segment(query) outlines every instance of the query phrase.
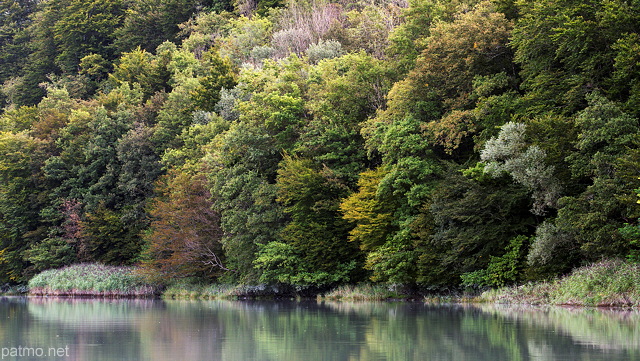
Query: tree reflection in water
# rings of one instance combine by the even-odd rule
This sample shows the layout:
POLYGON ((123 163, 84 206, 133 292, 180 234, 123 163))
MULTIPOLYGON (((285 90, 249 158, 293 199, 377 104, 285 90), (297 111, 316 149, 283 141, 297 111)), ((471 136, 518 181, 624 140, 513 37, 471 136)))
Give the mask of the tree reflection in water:
POLYGON ((476 305, 427 305, 420 303, 391 303, 224 301, 103 300, 5 297, 0 300, 0 347, 19 345, 35 347, 69 347, 71 354, 68 360, 396 360, 640 360, 640 311, 542 307, 476 305))

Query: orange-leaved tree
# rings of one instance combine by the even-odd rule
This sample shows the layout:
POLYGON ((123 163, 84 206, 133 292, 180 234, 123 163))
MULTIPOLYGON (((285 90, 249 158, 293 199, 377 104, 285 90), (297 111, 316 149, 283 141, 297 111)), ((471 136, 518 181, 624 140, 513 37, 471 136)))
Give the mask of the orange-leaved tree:
POLYGON ((211 208, 210 194, 205 186, 205 178, 198 175, 193 176, 177 170, 171 170, 160 182, 159 196, 152 201, 150 212, 152 219, 150 228, 144 236, 147 246, 143 253, 142 272, 149 278, 171 279, 189 277, 214 278, 229 270, 224 265, 223 249, 220 241, 222 233, 219 214, 211 208))

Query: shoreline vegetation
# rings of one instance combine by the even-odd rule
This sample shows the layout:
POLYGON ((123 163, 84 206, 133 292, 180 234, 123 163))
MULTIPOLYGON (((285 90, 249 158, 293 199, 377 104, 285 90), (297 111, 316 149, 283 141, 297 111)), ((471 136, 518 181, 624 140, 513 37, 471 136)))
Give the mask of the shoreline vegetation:
POLYGON ((487 302, 517 304, 547 305, 606 307, 640 307, 640 264, 618 260, 605 260, 588 266, 580 267, 567 276, 546 282, 530 283, 518 286, 486 291, 480 297, 481 302, 487 302))
POLYGON ((88 297, 121 298, 129 297, 134 298, 156 297, 161 292, 158 286, 146 283, 142 278, 136 275, 130 267, 109 266, 97 264, 77 264, 57 269, 52 269, 39 273, 28 282, 28 295, 39 296, 65 296, 88 297))
POLYGON ((337 301, 376 301, 419 300, 432 303, 487 303, 599 307, 640 307, 640 264, 621 260, 605 260, 576 269, 568 275, 553 280, 486 290, 469 289, 443 293, 424 294, 419 291, 410 291, 400 286, 376 284, 342 285, 329 290, 312 290, 308 288, 283 285, 242 285, 178 282, 165 287, 148 283, 130 267, 119 267, 94 264, 81 264, 45 271, 32 278, 26 286, 16 286, 2 289, 1 295, 59 296, 109 298, 132 298, 161 297, 165 299, 190 299, 197 300, 232 299, 251 299, 310 298, 315 296, 318 300, 337 301))

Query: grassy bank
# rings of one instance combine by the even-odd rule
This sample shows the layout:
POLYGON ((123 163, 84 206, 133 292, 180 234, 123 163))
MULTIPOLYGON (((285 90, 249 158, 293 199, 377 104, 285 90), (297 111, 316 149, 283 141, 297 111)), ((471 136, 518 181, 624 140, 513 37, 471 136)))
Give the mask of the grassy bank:
POLYGON ((568 276, 552 281, 540 283, 533 283, 483 292, 479 299, 485 302, 523 304, 532 304, 611 307, 640 307, 640 264, 617 260, 607 260, 576 269, 568 276))
POLYGON ((133 272, 133 268, 109 266, 94 264, 78 264, 58 269, 45 271, 37 275, 28 282, 29 295, 46 296, 75 296, 98 297, 153 297, 159 294, 159 288, 146 283, 133 272))
POLYGON ((221 299, 243 299, 247 298, 256 299, 267 299, 290 298, 297 297, 296 288, 292 286, 280 285, 247 285, 213 284, 187 283, 181 282, 168 286, 163 293, 161 298, 170 299, 200 299, 204 300, 221 299))
POLYGON ((409 298, 410 297, 393 286, 381 285, 361 284, 363 285, 350 285, 340 286, 323 295, 319 295, 318 298, 321 299, 335 301, 380 301, 392 299, 396 300, 409 298))
POLYGON ((238 286, 211 284, 212 285, 179 283, 166 288, 162 295, 162 298, 169 299, 201 299, 205 300, 220 299, 233 299, 237 298, 236 287, 238 286))
POLYGON ((278 286, 272 285, 251 285, 199 284, 180 283, 167 287, 162 296, 166 299, 241 299, 247 298, 258 299, 299 298, 316 298, 320 300, 339 301, 376 301, 406 299, 411 298, 395 286, 366 284, 360 285, 348 285, 340 286, 324 293, 299 287, 282 285, 278 286))
MULTIPOLYGON (((438 303, 477 302, 546 305, 559 305, 613 307, 640 307, 640 264, 617 260, 607 260, 577 269, 567 276, 553 281, 533 283, 487 291, 480 295, 450 294, 444 295, 438 294, 420 298, 426 302, 438 303)), ((345 285, 323 292, 307 289, 303 292, 294 286, 276 285, 254 285, 206 284, 181 282, 168 286, 161 295, 164 299, 268 299, 310 297, 331 301, 377 301, 407 299, 415 299, 416 295, 401 287, 377 284, 345 285)), ((80 264, 59 269, 46 271, 34 277, 28 284, 29 295, 108 297, 152 297, 160 294, 159 287, 149 285, 133 272, 132 268, 107 266, 91 264, 80 264)), ((24 287, 4 291, 13 294, 19 294, 24 291, 24 287)))

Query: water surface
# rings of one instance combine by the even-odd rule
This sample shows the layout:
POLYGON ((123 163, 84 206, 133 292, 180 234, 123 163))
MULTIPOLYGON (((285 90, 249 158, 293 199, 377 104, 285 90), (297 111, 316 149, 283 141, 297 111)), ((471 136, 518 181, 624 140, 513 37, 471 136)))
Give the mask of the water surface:
POLYGON ((640 360, 640 311, 614 310, 460 305, 436 306, 419 303, 348 303, 314 302, 108 300, 0 297, 0 350, 4 360, 234 360, 285 360, 289 361, 340 360, 463 360, 467 361, 526 360, 640 360), (41 355, 15 355, 19 347, 42 350, 41 355), (50 357, 47 353, 50 349, 64 352, 50 357))

